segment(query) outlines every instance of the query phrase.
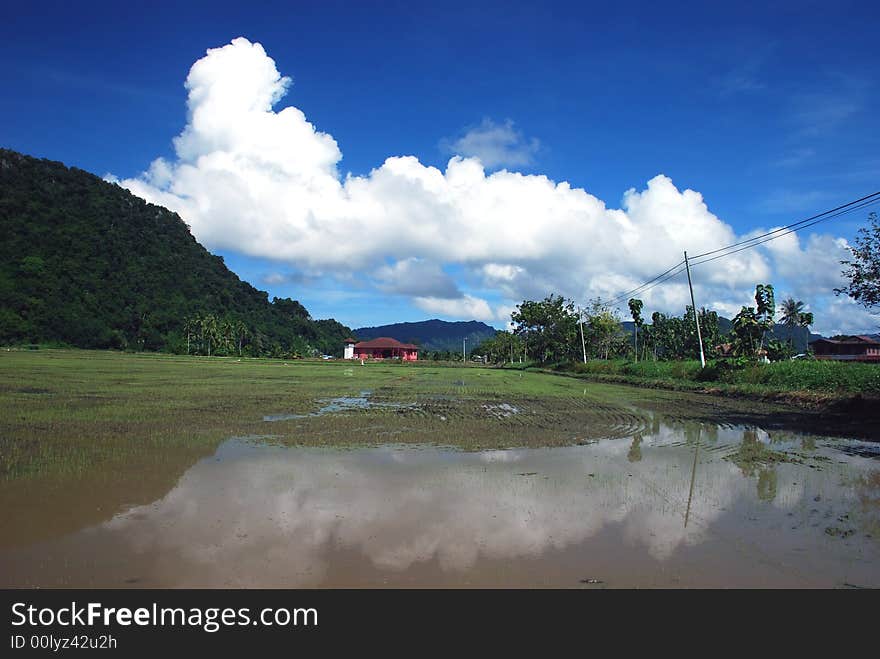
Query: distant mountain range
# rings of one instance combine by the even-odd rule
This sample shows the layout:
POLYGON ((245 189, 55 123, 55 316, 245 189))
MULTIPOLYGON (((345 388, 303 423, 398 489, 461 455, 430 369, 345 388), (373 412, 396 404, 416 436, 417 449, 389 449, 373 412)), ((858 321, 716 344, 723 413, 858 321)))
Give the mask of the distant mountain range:
POLYGON ((478 321, 466 321, 450 322, 437 319, 418 322, 408 322, 372 327, 365 327, 354 330, 355 337, 360 340, 366 340, 382 337, 390 337, 402 342, 418 344, 425 350, 438 351, 462 351, 463 339, 467 338, 467 346, 469 350, 484 340, 495 336, 497 329, 478 321))

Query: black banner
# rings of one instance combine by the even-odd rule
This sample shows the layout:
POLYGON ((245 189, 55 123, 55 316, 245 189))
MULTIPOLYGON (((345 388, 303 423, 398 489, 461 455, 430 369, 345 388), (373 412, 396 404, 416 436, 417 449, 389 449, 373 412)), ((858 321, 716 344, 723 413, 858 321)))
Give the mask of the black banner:
POLYGON ((354 644, 372 648, 410 648, 412 652, 488 644, 497 649, 565 642, 588 648, 598 644, 624 644, 627 650, 663 639, 685 639, 708 634, 751 643, 760 636, 773 643, 784 639, 788 645, 815 644, 817 630, 845 632, 867 628, 873 595, 864 592, 744 591, 577 591, 516 590, 512 591, 425 590, 294 590, 152 590, 4 590, 2 595, 6 634, 2 655, 12 657, 34 652, 47 653, 107 650, 119 656, 193 651, 254 652, 297 650, 341 651, 354 644))

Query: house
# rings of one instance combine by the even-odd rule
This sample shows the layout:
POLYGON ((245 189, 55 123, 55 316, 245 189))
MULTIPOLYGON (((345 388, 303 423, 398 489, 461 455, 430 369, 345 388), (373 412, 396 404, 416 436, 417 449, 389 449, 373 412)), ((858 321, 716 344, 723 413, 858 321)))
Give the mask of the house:
POLYGON ((880 341, 868 336, 849 336, 836 339, 819 339, 809 344, 814 354, 817 359, 868 362, 880 362, 880 341))
POLYGON ((417 361, 419 346, 411 344, 405 344, 387 336, 374 339, 355 343, 348 343, 354 339, 347 339, 344 355, 346 359, 400 359, 404 361, 417 361))
POLYGON ((354 338, 349 338, 344 341, 345 344, 343 358, 346 359, 354 359, 354 347, 357 342, 354 338))
POLYGON ((734 345, 731 343, 725 343, 714 346, 714 348, 716 353, 718 357, 725 358, 734 356, 734 345))

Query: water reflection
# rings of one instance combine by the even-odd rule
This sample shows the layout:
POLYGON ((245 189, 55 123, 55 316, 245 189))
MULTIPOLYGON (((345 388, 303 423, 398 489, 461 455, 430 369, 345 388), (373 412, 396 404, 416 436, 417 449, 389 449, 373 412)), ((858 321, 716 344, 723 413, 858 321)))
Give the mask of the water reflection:
POLYGON ((801 451, 800 436, 774 443, 764 431, 693 424, 676 426, 655 422, 653 434, 564 448, 464 452, 439 448, 388 446, 355 450, 277 447, 244 440, 229 440, 211 457, 194 465, 162 499, 115 516, 111 521, 52 541, 0 553, 2 585, 143 586, 263 586, 267 587, 423 585, 573 586, 600 581, 609 586, 835 586, 847 583, 880 587, 877 534, 880 481, 875 460, 817 443, 810 457, 801 451))

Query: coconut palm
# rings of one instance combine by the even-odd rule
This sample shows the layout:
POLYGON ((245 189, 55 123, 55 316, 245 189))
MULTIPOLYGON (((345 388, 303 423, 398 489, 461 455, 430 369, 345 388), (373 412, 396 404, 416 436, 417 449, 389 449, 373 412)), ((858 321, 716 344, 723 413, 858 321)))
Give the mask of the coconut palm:
POLYGON ((782 314, 781 319, 781 323, 792 329, 800 325, 800 317, 803 312, 804 304, 802 301, 795 301, 793 297, 789 297, 780 304, 782 314))
POLYGON ((791 347, 793 343, 793 336, 796 328, 802 328, 807 329, 814 323, 814 318, 812 313, 803 311, 805 304, 801 301, 796 301, 791 296, 781 303, 781 308, 782 314, 781 318, 782 324, 789 328, 789 346, 791 347))

